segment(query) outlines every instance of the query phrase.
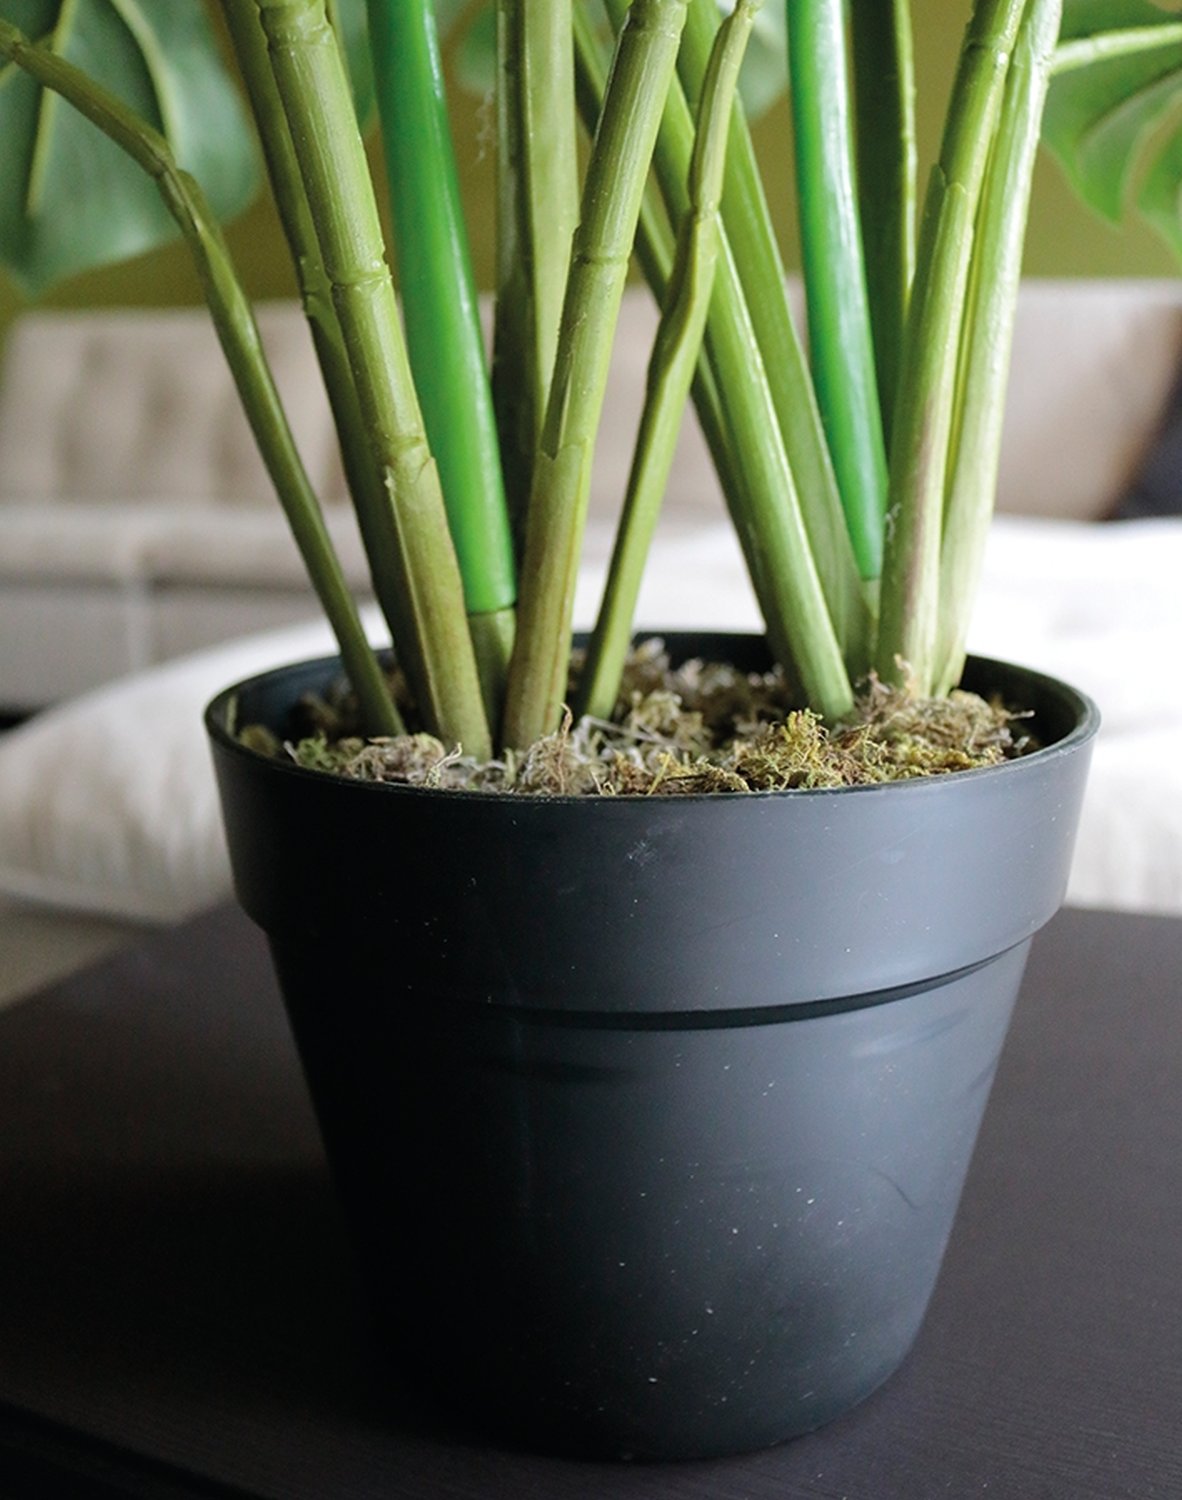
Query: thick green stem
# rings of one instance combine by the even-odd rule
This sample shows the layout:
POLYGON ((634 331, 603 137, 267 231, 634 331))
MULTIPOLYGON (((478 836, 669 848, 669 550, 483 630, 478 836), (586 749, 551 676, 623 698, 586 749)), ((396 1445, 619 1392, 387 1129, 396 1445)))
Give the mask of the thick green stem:
POLYGON ((371 730, 379 734, 402 733, 402 725, 365 634, 290 431, 263 349, 255 320, 218 226, 196 182, 179 169, 164 138, 113 95, 59 57, 30 43, 14 26, 0 20, 0 56, 6 57, 85 115, 154 179, 167 209, 177 223, 194 258, 217 333, 261 453, 283 505, 306 568, 340 644, 343 660, 371 730))
POLYGON ((418 646, 420 677, 412 684, 425 720, 446 743, 458 743, 478 758, 489 755, 491 744, 472 645, 466 623, 461 580, 447 522, 438 472, 428 445, 401 332, 392 280, 385 262, 380 223, 341 53, 325 15, 324 0, 256 0, 268 41, 275 79, 295 146, 365 426, 389 504, 393 506, 403 584, 418 646))
POLYGON ((571 38, 572 0, 497 0, 497 290, 494 335, 493 387, 510 510, 519 546, 523 544, 534 455, 539 444, 555 357, 573 233, 578 219, 578 184, 571 38))
POLYGON ((295 268, 300 293, 337 431, 345 474, 370 568, 375 593, 390 630, 397 655, 412 681, 420 679, 413 625, 408 616, 405 594, 399 583, 401 567, 394 520, 368 438, 307 199, 294 146, 271 69, 266 40, 254 0, 227 0, 224 12, 261 141, 276 204, 295 268))
POLYGON ((517 641, 510 673, 504 734, 507 745, 523 748, 556 727, 565 693, 575 582, 589 492, 594 442, 605 392, 613 333, 664 101, 673 77, 686 0, 634 0, 620 38, 584 185, 582 217, 574 239, 553 379, 531 489, 517 641))
POLYGON ((818 398, 856 559, 863 579, 876 579, 880 574, 887 471, 853 161, 853 128, 848 85, 844 0, 787 0, 791 94, 797 174, 797 199, 809 323, 810 354, 818 398))
POLYGON ((717 35, 700 104, 695 151, 690 174, 691 207, 680 227, 675 261, 648 372, 647 393, 624 506, 598 618, 580 685, 578 712, 608 719, 614 709, 628 649, 641 579, 668 479, 685 404, 696 368, 718 260, 719 206, 727 138, 741 62, 760 0, 740 0, 717 35))
POLYGON ((1013 48, 1026 0, 977 0, 960 57, 940 158, 932 173, 925 207, 892 443, 887 526, 876 667, 885 681, 908 684, 920 695, 930 694, 936 675, 941 530, 957 385, 957 369, 977 212, 1013 48))
MULTIPOLYGON (((788 303, 786 278, 747 123, 738 106, 731 126, 722 204, 723 223, 747 306, 759 312, 752 321, 775 413, 804 514, 805 523, 830 612, 851 676, 862 676, 869 665, 869 598, 860 583, 813 383, 788 303)), ((712 42, 720 21, 716 0, 691 0, 678 71, 690 107, 696 107, 712 42)), ((688 136, 678 154, 688 154, 689 116, 673 97, 666 112, 665 129, 688 136)), ((672 163, 666 172, 662 187, 670 189, 677 169, 672 163)), ((762 601, 767 587, 758 582, 758 568, 751 571, 762 601)), ((712 360, 718 352, 708 332, 707 353, 712 360)), ((736 372, 730 371, 719 379, 732 388, 736 372)), ((777 612, 763 604, 769 625, 777 612)), ((740 515, 748 508, 740 501, 737 510, 740 515)), ((727 495, 740 493, 733 483, 727 495)))
POLYGON ((994 502, 1015 309, 1018 297, 1025 230, 1042 117, 1062 11, 1062 0, 1034 0, 1022 26, 1008 76, 1000 124, 977 224, 972 300, 967 314, 961 359, 962 414, 945 511, 941 555, 941 613, 936 691, 944 694, 958 681, 963 667, 967 632, 994 502))
POLYGON ((903 347, 906 314, 915 267, 916 207, 916 142, 913 38, 909 0, 851 0, 858 198, 864 243, 868 248, 866 271, 880 406, 886 438, 889 443, 903 347))
POLYGON ((481 629, 485 700, 497 718, 508 665, 516 591, 515 564, 473 275, 448 119, 432 0, 368 0, 369 33, 392 204, 394 250, 411 366, 428 439, 437 464, 470 617, 497 617, 501 628, 481 629))

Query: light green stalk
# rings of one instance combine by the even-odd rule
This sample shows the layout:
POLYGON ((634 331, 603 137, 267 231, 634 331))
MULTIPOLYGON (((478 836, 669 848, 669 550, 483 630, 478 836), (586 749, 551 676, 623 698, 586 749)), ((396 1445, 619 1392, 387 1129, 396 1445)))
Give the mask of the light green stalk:
MULTIPOLYGON (((852 676, 862 676, 869 665, 870 600, 859 579, 814 387, 789 305, 786 278, 750 134, 742 108, 736 107, 730 133, 722 205, 723 223, 747 307, 759 310, 753 325, 774 410, 801 503, 811 548, 824 586, 827 603, 852 676)), ((678 71, 690 108, 696 107, 712 42, 720 20, 716 0, 691 0, 678 71)), ((666 110, 665 129, 685 137, 677 152, 688 156, 691 121, 674 96, 666 110)), ((663 185, 671 190, 677 167, 671 162, 663 185)), ((729 371, 718 378, 732 390, 737 372, 729 371)), ((706 353, 713 360, 718 352, 708 332, 706 353)), ((758 593, 764 598, 755 567, 751 569, 758 593)), ((744 514, 750 506, 740 501, 735 513, 744 514)), ((764 604, 765 618, 777 613, 764 604)))
POLYGON ((916 142, 913 38, 909 0, 850 0, 854 88, 858 196, 864 243, 871 248, 865 262, 880 404, 885 435, 889 443, 903 347, 905 324, 916 255, 916 142))
POLYGON ((420 680, 414 631, 400 579, 401 568, 394 519, 361 415, 354 382, 290 132, 270 66, 268 51, 255 0, 227 0, 224 13, 261 141, 275 201, 294 264, 302 302, 333 415, 346 476, 376 596, 390 630, 397 655, 412 681, 420 680))
MULTIPOLYGON (((766 579, 762 556, 738 518, 751 512, 743 471, 733 455, 727 420, 709 361, 700 355, 692 389, 698 419, 732 517, 774 654, 786 666, 792 661, 788 643, 777 630, 778 616, 771 603, 775 593, 766 579)), ((643 198, 635 250, 644 274, 659 307, 665 304, 675 256, 675 241, 663 208, 650 185, 643 198)), ((588 132, 593 135, 603 104, 611 52, 603 46, 584 9, 575 12, 576 74, 579 108, 588 132)), ((688 33, 683 33, 681 59, 689 42, 688 33)), ((731 142, 741 116, 736 116, 731 125, 731 142)), ((838 507, 837 521, 844 534, 838 507)))
MULTIPOLYGON (((724 415, 729 455, 740 478, 730 497, 740 508, 731 510, 747 557, 759 559, 752 571, 774 649, 789 656, 812 704, 826 717, 839 718, 850 710, 853 699, 839 625, 826 590, 848 607, 862 598, 846 529, 838 513, 834 557, 820 554, 805 518, 804 503, 789 463, 751 313, 744 298, 724 222, 715 286, 705 332, 705 347, 724 415)), ((673 85, 667 100, 655 157, 656 175, 671 219, 678 223, 689 207, 686 185, 693 148, 693 122, 680 85, 673 85)), ((609 14, 616 15, 626 0, 608 0, 609 14)))
POLYGON ((880 576, 887 472, 853 158, 854 135, 848 84, 844 0, 787 0, 791 96, 797 176, 796 192, 809 323, 810 353, 818 398, 856 559, 864 580, 880 576))
POLYGON ((648 373, 647 393, 620 526, 617 534, 603 599, 580 686, 578 712, 608 719, 614 709, 628 649, 641 579, 667 482, 685 405, 696 368, 718 260, 720 199, 727 137, 742 59, 760 0, 740 0, 717 35, 700 104, 695 150, 690 175, 691 208, 680 225, 676 256, 648 373))
POLYGON ((440 738, 481 759, 491 753, 491 741, 464 609, 462 585, 447 522, 438 473, 428 445, 401 332, 392 280, 385 262, 381 228, 340 49, 325 14, 324 0, 256 0, 268 41, 275 79, 290 129, 373 455, 395 516, 401 576, 418 646, 420 677, 412 685, 425 720, 440 738))
POLYGON ((165 205, 179 227, 192 254, 217 333, 259 448, 289 521, 306 568, 340 644, 343 660, 372 733, 402 733, 402 726, 379 667, 366 638, 290 430, 263 349, 254 316, 236 273, 219 227, 194 179, 179 169, 166 140, 119 99, 63 59, 31 43, 11 24, 0 20, 0 57, 5 57, 85 115, 154 179, 165 205))
MULTIPOLYGON (((539 444, 555 357, 572 239, 578 216, 578 185, 571 30, 572 0, 497 0, 497 290, 494 335, 493 388, 510 511, 519 545, 523 544, 534 454, 539 444)), ((585 20, 583 0, 574 15, 585 20)))
POLYGON ((564 698, 576 575, 589 493, 594 442, 605 392, 612 341, 649 166, 685 17, 685 0, 634 0, 620 38, 584 185, 581 222, 575 234, 553 378, 531 489, 517 638, 509 679, 504 736, 509 747, 523 748, 556 727, 564 698))
POLYGON ((1164 22, 1147 26, 1136 26, 1107 30, 1094 36, 1073 38, 1058 45, 1052 60, 1052 76, 1056 76, 1098 63, 1157 50, 1182 43, 1182 22, 1168 23, 1164 22))
POLYGON ((977 212, 1013 47, 1025 7, 1024 0, 977 0, 962 50, 939 161, 933 170, 926 200, 892 442, 885 555, 876 666, 885 681, 908 684, 920 695, 930 694, 936 675, 941 530, 956 393, 958 360, 977 212))
POLYGON ((941 623, 936 693, 944 694, 958 681, 963 668, 966 636, 995 496, 1014 317, 1018 297, 1024 237, 1043 110, 1062 13, 1062 0, 1033 0, 1021 29, 1007 80, 1004 107, 977 224, 972 300, 968 311, 962 353, 962 413, 945 513, 941 554, 941 623))
POLYGON ((432 0, 368 0, 369 35, 392 206, 394 250, 411 367, 431 450, 437 462, 487 708, 493 723, 499 716, 514 631, 515 565, 476 294, 449 125, 432 0))

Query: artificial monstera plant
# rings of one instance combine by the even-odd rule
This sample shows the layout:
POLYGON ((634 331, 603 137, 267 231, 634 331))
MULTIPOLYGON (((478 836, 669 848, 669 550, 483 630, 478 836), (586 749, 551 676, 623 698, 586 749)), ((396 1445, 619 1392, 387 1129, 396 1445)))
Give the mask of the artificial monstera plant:
POLYGON ((189 245, 245 408, 373 733, 399 734, 403 718, 364 635, 297 451, 219 225, 252 197, 261 154, 296 267, 375 587, 424 726, 477 758, 527 745, 556 728, 567 698, 574 586, 609 351, 631 256, 635 255, 662 308, 644 410, 604 600, 576 693, 575 709, 606 718, 616 702, 643 567, 683 407, 691 393, 734 519, 773 650, 818 715, 839 722, 870 671, 922 695, 943 693, 956 683, 996 476, 1006 369, 1034 158, 1041 133, 1087 201, 1117 217, 1129 200, 1180 249, 1182 20, 1150 0, 974 0, 937 158, 919 192, 908 0, 545 0, 495 0, 0 0, 0 262, 30 294, 82 268, 141 251, 179 229, 189 245), (453 31, 459 72, 493 99, 498 247, 492 366, 482 346, 440 71, 440 35, 453 31), (786 40, 810 355, 804 355, 746 121, 781 88, 786 40), (362 135, 372 112, 381 121, 400 314, 362 135), (580 159, 579 117, 591 144, 580 159))

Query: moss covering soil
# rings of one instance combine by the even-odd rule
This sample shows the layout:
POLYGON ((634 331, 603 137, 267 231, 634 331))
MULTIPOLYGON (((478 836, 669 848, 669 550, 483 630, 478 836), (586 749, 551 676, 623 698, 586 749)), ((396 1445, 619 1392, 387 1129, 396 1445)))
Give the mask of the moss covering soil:
MULTIPOLYGON (((249 726, 240 733, 241 742, 263 753, 288 756, 300 765, 361 780, 460 790, 542 795, 630 795, 718 793, 836 787, 885 782, 992 766, 1035 748, 1014 726, 1022 715, 961 690, 941 699, 920 699, 871 678, 849 722, 828 728, 812 711, 793 708, 791 689, 781 669, 748 675, 726 664, 691 661, 673 668, 660 640, 649 640, 632 651, 612 721, 567 716, 560 729, 523 752, 480 763, 425 733, 366 740, 356 733, 355 706, 343 688, 324 699, 307 697, 295 709, 289 738, 283 741, 262 726, 249 726)), ((393 683, 409 723, 415 718, 402 681, 393 683)), ((577 657, 572 668, 572 688, 580 665, 577 657)))

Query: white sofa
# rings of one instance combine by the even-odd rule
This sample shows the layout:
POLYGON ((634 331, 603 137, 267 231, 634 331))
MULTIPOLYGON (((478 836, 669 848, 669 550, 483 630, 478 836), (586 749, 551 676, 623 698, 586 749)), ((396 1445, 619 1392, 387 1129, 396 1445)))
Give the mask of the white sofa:
MULTIPOLYGON (((0 708, 33 708, 208 644, 307 617, 315 607, 203 312, 29 313, 13 330, 0 374, 0 708)), ((1038 282, 1025 287, 1018 326, 999 495, 1002 512, 1092 521, 1106 512, 1150 440, 1182 351, 1182 283, 1038 282)), ((366 578, 360 544, 346 503, 328 415, 301 315, 294 305, 273 305, 262 309, 261 326, 304 453, 351 581, 364 593, 366 578)), ((638 417, 654 317, 648 294, 636 289, 626 301, 596 468, 588 559, 604 556, 638 417)), ((666 535, 718 520, 723 513, 717 482, 695 422, 686 422, 666 509, 666 535)))
MULTIPOLYGON (((330 649, 322 626, 257 636, 317 612, 237 406, 215 342, 201 313, 29 314, 11 337, 0 378, 0 709, 61 704, 0 740, 0 995, 124 935, 126 920, 171 920, 227 894, 228 881, 198 709, 222 683, 291 656, 330 649), (35 913, 26 902, 93 914, 84 920, 35 913)), ((1068 898, 1086 904, 1182 914, 1182 705, 1172 683, 1182 642, 1182 520, 1099 525, 1154 438, 1182 355, 1182 283, 1032 283, 1023 289, 996 523, 970 644, 1061 674, 1097 696, 1105 715, 1068 898)), ((641 626, 755 627, 757 615, 701 437, 687 421, 638 617, 641 626)), ((592 617, 636 421, 654 318, 646 295, 629 294, 597 463, 587 552, 576 604, 582 622, 592 617)), ((264 308, 263 331, 348 573, 363 592, 365 574, 301 317, 292 306, 264 308)))

